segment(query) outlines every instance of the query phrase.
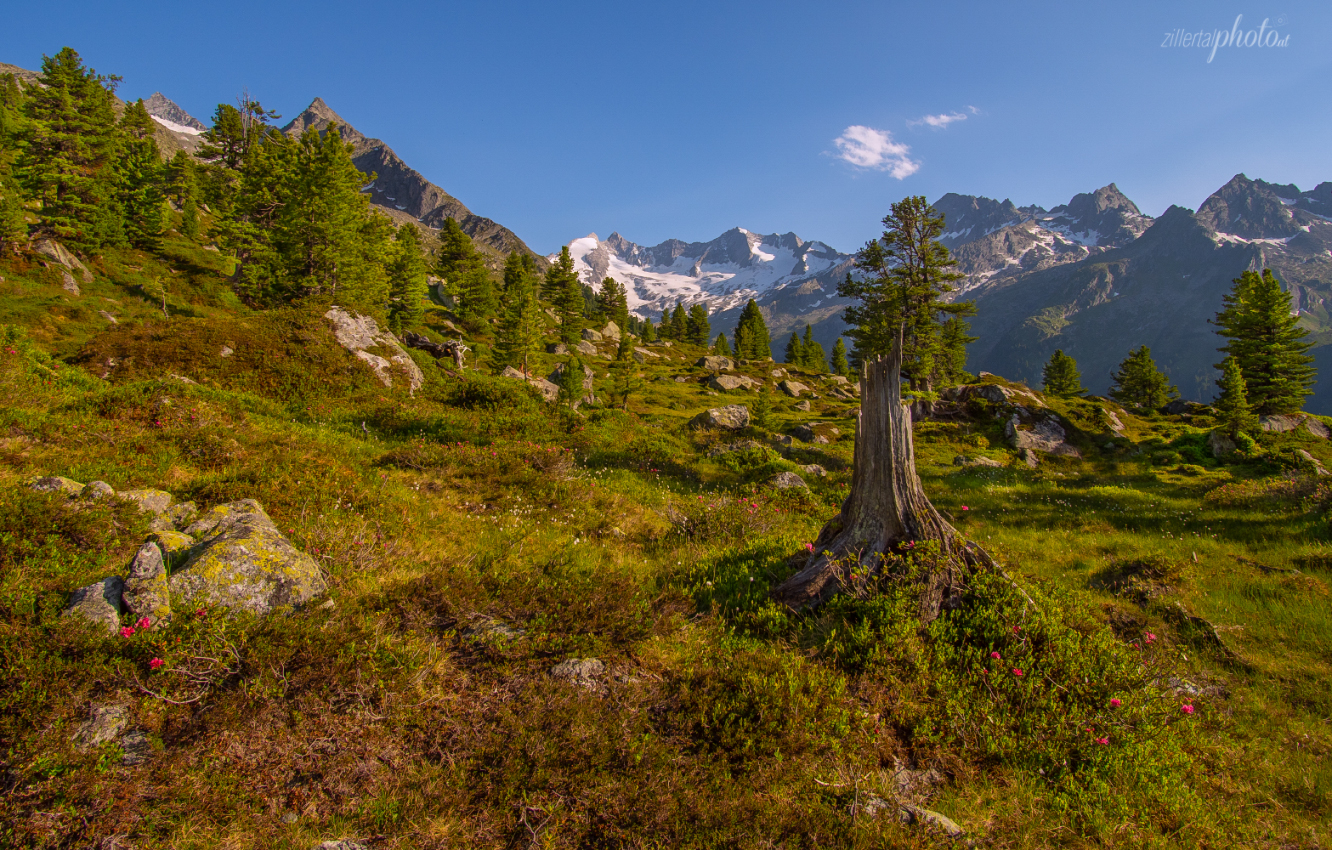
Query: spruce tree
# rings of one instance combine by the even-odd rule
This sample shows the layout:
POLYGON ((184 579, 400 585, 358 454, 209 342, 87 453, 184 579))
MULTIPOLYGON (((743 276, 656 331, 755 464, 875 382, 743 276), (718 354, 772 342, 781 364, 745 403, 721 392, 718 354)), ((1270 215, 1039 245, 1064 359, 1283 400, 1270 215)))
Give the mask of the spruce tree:
POLYGON ((805 355, 803 345, 800 336, 793 330, 786 346, 784 354, 784 363, 791 367, 798 368, 802 368, 805 360, 805 355))
POLYGON ((135 246, 147 250, 156 250, 167 225, 167 214, 164 181, 165 175, 159 150, 153 137, 155 126, 142 101, 138 100, 126 106, 121 123, 125 138, 122 143, 117 163, 120 188, 119 196, 124 217, 126 235, 135 246))
POLYGON ((542 286, 543 297, 552 303, 561 321, 559 332, 561 340, 571 346, 579 341, 584 325, 584 298, 583 289, 567 246, 563 246, 559 257, 547 270, 542 286))
POLYGON ((388 270, 389 282, 389 327, 398 334, 420 323, 426 314, 423 301, 427 295, 427 263, 422 246, 420 232, 414 224, 408 222, 398 229, 388 270))
POLYGON ((1045 366, 1043 372, 1043 388, 1046 393, 1062 397, 1080 396, 1086 393, 1087 389, 1081 385, 1081 380, 1076 361, 1061 350, 1056 350, 1045 366))
POLYGON ((608 320, 614 322, 621 331, 627 333, 630 329, 630 318, 627 305, 627 293, 625 287, 613 278, 605 277, 602 282, 597 298, 598 307, 608 320))
POLYGON ((732 356, 732 350, 724 333, 719 335, 712 348, 713 355, 728 356, 732 356))
POLYGON ((689 308, 686 318, 687 336, 689 342, 703 347, 707 347, 711 334, 708 310, 706 306, 701 303, 696 303, 689 308))
POLYGON ((942 386, 954 386, 971 380, 971 376, 965 370, 966 358, 966 346, 978 338, 969 335, 969 324, 960 316, 951 316, 943 322, 940 339, 940 351, 936 359, 936 367, 937 383, 942 386))
POLYGON ((491 366, 497 374, 507 367, 519 368, 525 376, 529 374, 529 360, 539 344, 542 326, 537 291, 539 284, 535 264, 530 257, 515 252, 510 254, 505 266, 506 306, 491 354, 491 366))
POLYGON ((1247 388, 1248 401, 1256 415, 1292 413, 1301 409, 1307 396, 1311 394, 1316 377, 1312 357, 1307 353, 1312 346, 1306 331, 1298 326, 1299 317, 1292 309, 1292 294, 1283 290, 1279 281, 1269 268, 1260 274, 1248 270, 1235 280, 1233 290, 1224 297, 1224 309, 1214 318, 1220 334, 1228 340, 1220 351, 1235 359, 1247 388))
POLYGON ((1221 393, 1213 405, 1216 412, 1216 417, 1223 430, 1233 439, 1240 434, 1254 431, 1258 425, 1258 418, 1251 410, 1248 402, 1245 381, 1237 360, 1234 356, 1228 356, 1222 363, 1223 374, 1217 383, 1221 393))
POLYGON ((771 428, 773 423, 773 410, 772 393, 768 386, 764 385, 757 394, 751 415, 752 424, 758 428, 766 430, 771 428))
POLYGON ((850 370, 848 365, 846 348, 842 338, 838 337, 833 350, 831 357, 830 367, 833 374, 845 377, 849 376, 850 370))
POLYGON ((768 331, 760 310, 755 301, 751 298, 741 312, 735 332, 735 352, 738 359, 764 360, 771 357, 771 343, 768 331))
POLYGON ((671 315, 670 326, 671 338, 677 342, 686 342, 689 340, 688 327, 688 317, 681 299, 677 304, 671 315))
POLYGON ((180 150, 166 163, 164 177, 166 194, 175 199, 176 203, 183 207, 187 198, 196 196, 197 190, 197 185, 194 162, 184 150, 180 150))
POLYGON ((183 204, 179 232, 184 236, 190 239, 197 239, 199 235, 200 222, 197 202, 193 196, 187 196, 183 204))
POLYGON ((642 339, 644 343, 648 343, 657 341, 657 336, 651 318, 643 320, 641 328, 642 332, 642 339))
POLYGON ((570 357, 565 363, 564 368, 559 375, 557 403, 576 409, 584 399, 584 383, 586 376, 586 372, 583 362, 577 357, 570 357))
POLYGON ((1112 376, 1115 383, 1109 391, 1110 397, 1125 405, 1146 409, 1157 409, 1179 396, 1178 389, 1170 384, 1168 378, 1158 370, 1151 356, 1149 347, 1145 345, 1132 351, 1112 376))
POLYGON ((807 323, 801 345, 801 349, 803 358, 802 363, 803 368, 816 373, 823 373, 826 369, 826 355, 822 345, 813 338, 811 325, 807 323))
POLYGON ((940 360, 944 350, 942 330, 945 318, 973 315, 976 307, 970 302, 945 301, 946 294, 954 290, 952 283, 961 278, 946 247, 938 241, 944 230, 944 219, 919 195, 892 204, 890 212, 883 220, 885 230, 879 239, 867 243, 857 256, 856 265, 863 277, 858 281, 849 273, 838 289, 839 296, 857 299, 860 303, 848 306, 843 314, 859 360, 888 353, 901 327, 903 334, 903 372, 915 393, 931 393, 952 366, 940 360))
POLYGON ((28 226, 24 212, 22 194, 16 181, 8 174, 0 169, 0 256, 7 251, 16 251, 27 241, 28 226))

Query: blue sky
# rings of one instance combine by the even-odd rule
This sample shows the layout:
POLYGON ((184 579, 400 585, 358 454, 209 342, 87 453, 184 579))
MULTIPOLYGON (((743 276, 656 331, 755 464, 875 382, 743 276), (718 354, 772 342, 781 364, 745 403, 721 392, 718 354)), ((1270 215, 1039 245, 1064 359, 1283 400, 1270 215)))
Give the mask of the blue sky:
POLYGON ((1157 215, 1173 203, 1194 208, 1236 172, 1307 189, 1332 177, 1328 83, 1332 60, 1332 4, 1305 2, 1050 4, 942 3, 464 3, 270 3, 63 2, 57 12, 40 4, 10 4, 0 36, 0 61, 36 69, 43 56, 69 44, 100 72, 123 75, 122 97, 145 97, 159 89, 201 120, 245 87, 287 120, 320 95, 358 130, 386 140, 404 160, 478 212, 507 225, 543 254, 592 231, 652 245, 667 238, 707 240, 736 225, 763 233, 791 231, 851 252, 875 235, 891 201, 917 193, 933 200, 950 191, 1052 206, 1113 181, 1148 214, 1157 215), (1285 47, 1209 48, 1161 46, 1168 32, 1231 31, 1239 15, 1241 32, 1275 26, 1285 47))

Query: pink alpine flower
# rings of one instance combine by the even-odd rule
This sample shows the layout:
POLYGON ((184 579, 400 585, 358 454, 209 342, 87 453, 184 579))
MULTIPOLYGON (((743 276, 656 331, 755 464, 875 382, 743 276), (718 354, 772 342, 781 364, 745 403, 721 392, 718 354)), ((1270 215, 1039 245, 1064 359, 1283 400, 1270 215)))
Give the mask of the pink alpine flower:
POLYGON ((1181 710, 1184 714, 1188 715, 1192 715, 1195 711, 1195 707, 1191 704, 1185 704, 1181 706, 1181 710))
POLYGON ((805 547, 807 551, 812 553, 815 548, 813 543, 805 543, 805 547))
POLYGON ((1096 739, 1097 744, 1104 745, 1108 745, 1109 741, 1109 737, 1101 737, 1096 739))
POLYGON ((162 659, 154 657, 156 658, 151 659, 149 663, 150 668, 154 670, 158 669, 163 666, 164 663, 162 659))
POLYGON ((999 659, 1002 657, 998 651, 992 651, 990 654, 990 658, 995 659, 999 659))
POLYGON ((135 630, 132 626, 125 626, 120 629, 120 635, 125 638, 131 637, 134 634, 135 630))
POLYGON ((137 628, 145 630, 149 628, 151 624, 148 617, 142 617, 137 623, 137 628))
POLYGON ((1110 706, 1113 708, 1117 708, 1121 706, 1122 702, 1119 698, 1112 698, 1110 701, 1110 706))
POLYGON ((1145 642, 1149 644, 1153 643, 1157 639, 1157 635, 1153 633, 1148 632, 1145 636, 1145 642))
POLYGON ((968 511, 970 510, 968 506, 964 505, 960 507, 962 511, 968 511))
POLYGON ((1024 675, 1022 670, 1018 668, 1014 668, 1012 671, 1013 675, 1017 677, 1020 677, 1024 675))

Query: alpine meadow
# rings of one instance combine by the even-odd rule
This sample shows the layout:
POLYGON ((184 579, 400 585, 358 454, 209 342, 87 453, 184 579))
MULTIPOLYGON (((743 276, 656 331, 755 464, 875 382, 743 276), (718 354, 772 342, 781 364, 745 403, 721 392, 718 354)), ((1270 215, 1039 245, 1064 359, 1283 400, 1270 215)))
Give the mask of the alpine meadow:
MULTIPOLYGON (((824 157, 880 183, 868 241, 850 254, 796 235, 732 228, 711 241, 576 237, 548 247, 472 210, 318 99, 285 123, 266 94, 225 92, 206 121, 166 97, 123 98, 128 83, 66 46, 31 68, 0 64, 0 847, 11 848, 373 850, 420 848, 1320 848, 1332 843, 1332 402, 1319 367, 1332 341, 1332 182, 1309 190, 1236 175, 1198 207, 1147 215, 1112 183, 1051 209, 949 192, 931 201, 910 182, 934 140, 987 119, 976 106, 913 119, 893 134, 853 124, 824 157)), ((440 109, 479 132, 488 119, 450 101, 481 72, 441 50, 440 109)), ((596 116, 586 104, 526 115, 533 152, 596 116)), ((694 209, 638 175, 639 201, 605 199, 609 214, 694 209)), ((627 62, 623 45, 578 61, 627 62)), ((291 59, 249 68, 256 82, 291 59)), ((644 97, 634 110, 673 109, 644 97)))

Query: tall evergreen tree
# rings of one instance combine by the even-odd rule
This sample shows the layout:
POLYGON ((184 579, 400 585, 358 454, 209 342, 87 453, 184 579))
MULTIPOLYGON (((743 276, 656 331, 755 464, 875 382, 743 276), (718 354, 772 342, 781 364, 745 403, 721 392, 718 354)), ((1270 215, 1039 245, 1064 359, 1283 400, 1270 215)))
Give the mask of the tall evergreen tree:
POLYGON ((427 294, 427 263, 422 246, 420 232, 414 224, 408 223, 398 228, 388 268, 389 286, 389 324, 391 329, 399 333, 420 323, 426 313, 423 301, 427 294))
POLYGON ((32 87, 26 98, 28 121, 19 166, 22 179, 34 197, 41 202, 38 229, 77 248, 88 249, 123 241, 123 224, 116 188, 115 160, 122 132, 115 118, 113 89, 116 81, 85 67, 77 53, 66 47, 53 57, 43 57, 41 85, 32 87))
POLYGON ((830 367, 833 374, 845 377, 849 376, 850 370, 847 358, 846 348, 842 338, 838 337, 833 349, 831 356, 830 367))
POLYGON ((1221 393, 1213 405, 1217 419, 1223 430, 1233 439, 1243 432, 1250 432, 1258 428, 1258 417, 1252 412, 1247 397, 1246 384, 1237 359, 1233 355, 1227 357, 1221 365, 1223 372, 1217 383, 1221 393))
POLYGON ((194 163, 191 158, 184 150, 180 150, 166 163, 164 177, 166 193, 178 203, 183 206, 187 198, 194 197, 197 192, 197 182, 194 163))
POLYGON ((712 353, 721 356, 731 356, 733 352, 724 333, 717 336, 712 348, 712 353))
POLYGON ((1080 396, 1088 391, 1081 383, 1081 378, 1075 359, 1060 350, 1056 350, 1043 369, 1043 390, 1049 394, 1063 397, 1080 396))
MULTIPOLYGON (((688 342, 688 317, 681 299, 677 304, 671 315, 670 322, 670 328, 671 338, 678 342, 688 342)), ((663 320, 663 328, 665 323, 663 320)))
POLYGON ((543 297, 552 302, 561 321, 559 334, 562 341, 572 346, 580 339, 584 324, 585 301, 583 290, 567 246, 562 246, 560 255, 546 272, 542 287, 543 297))
POLYGON ((505 309, 491 354, 491 366, 497 372, 511 366, 529 375, 529 359, 535 352, 540 340, 542 327, 537 293, 539 282, 535 262, 531 257, 515 251, 507 257, 504 276, 505 290, 505 309))
POLYGON ((156 250, 167 225, 167 213, 164 189, 164 171, 159 150, 154 139, 155 125, 142 103, 142 99, 126 105, 121 124, 125 137, 122 143, 117 164, 120 188, 119 197, 124 216, 125 234, 135 246, 147 250, 156 250))
POLYGON ((624 286, 613 278, 607 277, 603 279, 597 298, 598 307, 608 320, 613 322, 624 332, 628 332, 630 328, 630 317, 627 304, 627 292, 624 286))
POLYGON ((642 339, 644 343, 656 342, 657 338, 656 331, 652 322, 650 319, 644 319, 641 326, 642 334, 642 339))
POLYGON ((965 370, 967 356, 965 347, 978 338, 969 334, 969 324, 963 317, 955 315, 946 319, 942 325, 940 339, 940 351, 936 359, 938 384, 942 386, 954 386, 971 380, 971 376, 965 370))
POLYGON ((1316 376, 1308 350, 1312 347, 1306 331, 1298 326, 1299 316, 1292 309, 1292 294, 1283 290, 1279 281, 1269 268, 1260 274, 1247 270, 1235 281, 1231 292, 1223 298, 1224 308, 1214 319, 1220 334, 1228 340, 1220 351, 1235 359, 1247 388, 1248 401, 1257 415, 1291 413, 1299 411, 1312 391, 1316 376))
POLYGON ((947 302, 944 297, 962 276, 954 270, 955 262, 938 239, 944 231, 944 219, 920 196, 912 196, 891 205, 890 213, 883 219, 884 231, 879 239, 867 243, 857 256, 856 265, 863 277, 857 282, 850 273, 838 289, 839 296, 857 299, 860 303, 846 307, 844 316, 859 359, 888 353, 901 327, 903 333, 903 372, 915 393, 931 393, 949 366, 939 361, 944 348, 942 329, 945 318, 973 315, 976 307, 970 302, 947 302))
POLYGON ((1112 376, 1115 383, 1109 391, 1110 397, 1123 404, 1135 407, 1149 409, 1159 408, 1179 396, 1178 389, 1170 384, 1168 378, 1158 370, 1146 345, 1132 351, 1112 376))
POLYGON ((807 323, 801 345, 803 357, 803 368, 816 373, 826 372, 826 354, 821 344, 813 338, 811 325, 807 323))
POLYGON ((690 343, 704 347, 707 347, 711 334, 708 309, 703 303, 696 303, 689 308, 686 318, 687 338, 690 343))
POLYGON ((805 361, 805 355, 802 341, 798 333, 793 331, 789 339, 784 352, 784 362, 789 366, 798 368, 802 367, 805 361))
POLYGON ((198 239, 200 232, 200 224, 198 204, 192 195, 186 198, 183 204, 179 232, 184 236, 190 239, 198 239))
POLYGON ((751 298, 741 312, 734 335, 736 356, 741 359, 764 360, 771 357, 771 343, 768 331, 760 310, 755 301, 751 298))

